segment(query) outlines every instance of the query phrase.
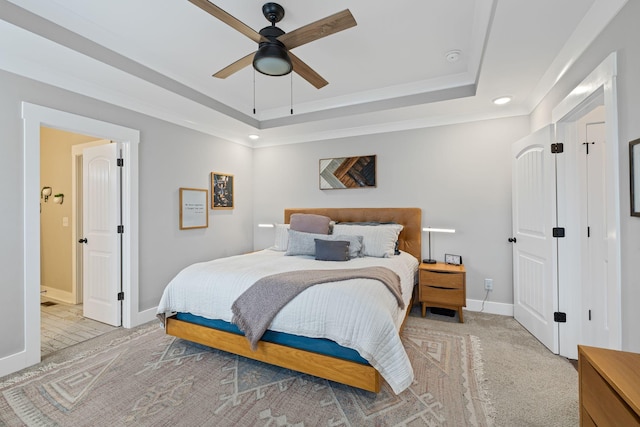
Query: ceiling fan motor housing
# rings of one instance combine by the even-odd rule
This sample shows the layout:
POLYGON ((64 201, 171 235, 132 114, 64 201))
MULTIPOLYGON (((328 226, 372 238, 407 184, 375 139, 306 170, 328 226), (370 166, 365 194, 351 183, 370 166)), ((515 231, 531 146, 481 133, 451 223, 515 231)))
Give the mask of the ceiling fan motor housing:
POLYGON ((258 50, 255 55, 253 61, 254 68, 261 73, 272 76, 280 76, 288 74, 292 71, 292 64, 287 52, 285 45, 276 38, 286 33, 274 25, 263 28, 259 34, 270 41, 260 41, 258 50))

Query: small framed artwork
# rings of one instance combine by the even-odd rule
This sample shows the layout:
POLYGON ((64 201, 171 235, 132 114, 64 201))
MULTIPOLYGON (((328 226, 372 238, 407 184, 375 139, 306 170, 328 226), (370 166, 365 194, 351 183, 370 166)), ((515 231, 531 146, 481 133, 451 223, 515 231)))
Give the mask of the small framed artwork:
POLYGON ((179 228, 182 229, 208 228, 208 192, 206 189, 184 188, 179 188, 180 210, 180 223, 179 228))
POLYGON ((233 175, 226 174, 215 172, 211 172, 211 208, 215 210, 220 209, 234 209, 234 179, 233 175))
POLYGON ((630 170, 630 185, 631 207, 631 216, 635 216, 640 217, 640 138, 629 142, 630 170))
POLYGON ((376 187, 376 155, 320 159, 319 164, 319 187, 321 190, 330 189, 345 189, 371 187, 376 187))
POLYGON ((446 264, 457 265, 462 265, 462 259, 460 255, 446 254, 445 255, 445 262, 446 264))

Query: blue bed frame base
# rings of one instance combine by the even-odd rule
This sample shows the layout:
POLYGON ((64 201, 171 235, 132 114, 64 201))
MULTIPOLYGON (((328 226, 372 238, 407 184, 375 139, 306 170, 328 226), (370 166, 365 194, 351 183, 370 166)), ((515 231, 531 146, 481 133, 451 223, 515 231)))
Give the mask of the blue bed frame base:
MULTIPOLYGON (((267 330, 260 340, 269 342, 334 357, 368 365, 367 360, 362 357, 356 350, 342 346, 331 340, 322 338, 311 338, 298 335, 284 333, 275 331, 267 330)), ((179 320, 183 320, 189 322, 244 336, 243 332, 234 324, 218 319, 210 319, 188 313, 177 313, 175 317, 179 320)))

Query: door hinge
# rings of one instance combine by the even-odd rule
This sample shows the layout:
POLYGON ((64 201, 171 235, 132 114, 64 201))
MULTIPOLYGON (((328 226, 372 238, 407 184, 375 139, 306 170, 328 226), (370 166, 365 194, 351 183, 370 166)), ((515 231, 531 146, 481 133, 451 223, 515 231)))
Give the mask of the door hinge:
POLYGON ((563 227, 554 227, 552 231, 552 233, 553 237, 558 238, 564 238, 565 236, 565 228, 563 227))
POLYGON ((557 154, 558 153, 563 153, 564 149, 563 148, 563 143, 552 143, 551 146, 551 153, 557 154))
POLYGON ((554 312, 554 322, 561 323, 566 323, 566 313, 562 312, 554 312))
POLYGON ((122 225, 118 225, 117 228, 117 233, 120 234, 124 233, 124 226, 122 225))
POLYGON ((124 299, 124 292, 119 292, 117 295, 118 302, 119 301, 123 301, 124 299))
POLYGON ((122 158, 118 158, 117 161, 117 166, 119 167, 123 167, 124 165, 124 159, 122 158))

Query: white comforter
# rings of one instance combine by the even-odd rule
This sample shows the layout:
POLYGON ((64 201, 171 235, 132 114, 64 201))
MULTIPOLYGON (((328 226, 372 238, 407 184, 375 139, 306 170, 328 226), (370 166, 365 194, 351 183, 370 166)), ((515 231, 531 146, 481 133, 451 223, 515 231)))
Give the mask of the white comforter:
MULTIPOLYGON (((310 287, 286 305, 274 319, 269 329, 303 336, 328 338, 344 346, 357 350, 382 376, 389 384, 395 393, 400 393, 410 385, 413 379, 413 370, 398 333, 406 311, 400 309, 394 296, 379 281, 368 279, 353 279, 346 281, 328 283, 310 287)), ((181 271, 167 286, 158 307, 158 313, 187 312, 207 318, 231 321, 232 315, 231 307, 236 298, 261 277, 281 272, 308 269, 335 269, 383 266, 394 270, 401 279, 403 298, 407 307, 413 290, 418 263, 414 257, 406 253, 389 258, 356 258, 346 262, 328 262, 318 261, 308 256, 285 256, 283 252, 264 250, 258 252, 194 264, 181 271)))

